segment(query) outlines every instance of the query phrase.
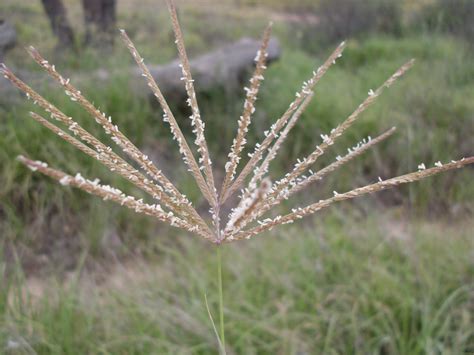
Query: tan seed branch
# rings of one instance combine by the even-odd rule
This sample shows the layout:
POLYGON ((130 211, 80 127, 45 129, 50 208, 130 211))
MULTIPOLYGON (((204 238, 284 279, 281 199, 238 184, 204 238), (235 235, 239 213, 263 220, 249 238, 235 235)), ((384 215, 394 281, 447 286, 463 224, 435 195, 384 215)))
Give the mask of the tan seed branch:
POLYGON ((155 218, 172 226, 184 229, 190 232, 199 234, 204 238, 209 239, 208 235, 202 233, 198 226, 189 223, 173 215, 173 212, 166 212, 158 205, 151 205, 146 203, 131 196, 125 194, 117 189, 107 185, 101 185, 98 180, 90 180, 86 179, 79 174, 72 176, 55 169, 49 168, 46 163, 38 161, 34 161, 23 156, 19 156, 17 159, 33 171, 38 171, 56 180, 62 185, 75 187, 89 193, 100 197, 105 200, 110 200, 133 210, 137 213, 144 214, 155 218))
POLYGON ((294 221, 319 211, 329 206, 335 202, 351 199, 360 196, 376 192, 403 184, 414 182, 439 173, 458 168, 474 163, 474 156, 438 166, 424 170, 403 175, 362 187, 340 194, 335 192, 335 196, 331 198, 315 203, 303 208, 296 208, 289 214, 271 219, 267 219, 259 222, 259 226, 253 228, 249 230, 240 232, 234 236, 233 240, 248 239, 280 225, 293 223, 294 221))
POLYGON ((192 111, 192 115, 190 117, 192 126, 194 127, 194 132, 196 136, 195 143, 197 145, 200 156, 199 162, 203 165, 203 169, 206 176, 207 184, 213 195, 214 203, 213 208, 217 207, 217 192, 215 186, 212 169, 212 164, 204 133, 205 125, 201 118, 200 112, 197 101, 195 89, 188 58, 186 52, 183 35, 179 23, 175 5, 173 1, 169 0, 166 0, 170 14, 173 30, 175 35, 178 52, 181 63, 181 67, 186 91, 188 95, 188 100, 187 102, 192 111))
POLYGON ((253 221, 254 219, 259 218, 274 207, 280 204, 282 201, 303 190, 314 182, 322 180, 325 176, 334 171, 384 140, 391 136, 396 131, 395 127, 393 127, 377 137, 373 139, 369 138, 364 140, 351 149, 348 149, 350 152, 343 157, 338 156, 335 162, 316 172, 312 172, 308 177, 303 177, 297 180, 286 190, 277 195, 276 191, 271 191, 267 196, 261 207, 252 219, 248 219, 245 224, 241 224, 241 229, 249 223, 253 221))
POLYGON ((215 198, 205 180, 190 148, 169 106, 160 89, 141 56, 124 30, 120 30, 121 37, 137 63, 150 88, 160 104, 164 112, 163 118, 165 122, 169 123, 170 129, 173 135, 173 137, 177 142, 185 164, 186 164, 193 176, 199 188, 208 202, 213 206, 215 203, 215 198))
POLYGON ((256 145, 254 152, 250 154, 250 159, 245 166, 227 192, 222 198, 222 202, 225 202, 227 198, 240 188, 248 175, 259 161, 266 150, 277 136, 279 132, 285 125, 292 115, 307 96, 310 96, 315 86, 327 71, 331 65, 335 64, 337 58, 341 57, 345 46, 345 42, 342 42, 335 50, 326 61, 326 62, 315 71, 310 79, 304 83, 302 89, 296 93, 296 98, 289 106, 285 113, 271 126, 269 131, 265 132, 266 137, 261 143, 256 145))
POLYGON ((413 66, 414 60, 412 59, 401 67, 375 91, 370 90, 367 97, 345 121, 331 131, 329 135, 322 134, 321 136, 323 141, 313 152, 302 160, 297 162, 291 172, 287 174, 280 180, 275 183, 274 192, 279 193, 288 187, 291 183, 308 169, 311 165, 315 163, 318 158, 324 154, 325 150, 334 144, 335 140, 345 132, 359 118, 360 114, 373 104, 378 97, 380 96, 384 89, 389 87, 409 69, 413 66))
POLYGON ((256 63, 256 68, 250 80, 250 87, 246 88, 246 97, 244 103, 244 110, 242 115, 238 121, 237 135, 233 141, 230 152, 228 157, 229 159, 225 166, 226 174, 222 186, 220 194, 221 198, 226 195, 232 181, 233 181, 237 167, 241 158, 240 156, 247 141, 245 137, 248 131, 248 128, 251 122, 251 117, 255 110, 255 105, 261 82, 264 78, 263 74, 266 68, 266 60, 268 55, 267 50, 270 37, 272 24, 270 23, 264 32, 260 49, 258 51, 255 59, 256 63))

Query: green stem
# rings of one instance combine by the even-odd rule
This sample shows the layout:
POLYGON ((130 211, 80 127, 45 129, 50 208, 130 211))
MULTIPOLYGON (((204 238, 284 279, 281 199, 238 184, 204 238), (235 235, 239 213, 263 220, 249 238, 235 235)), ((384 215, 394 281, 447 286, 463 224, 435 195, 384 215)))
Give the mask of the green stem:
POLYGON ((221 349, 223 354, 225 354, 226 353, 225 348, 225 337, 224 316, 224 312, 223 308, 224 306, 223 301, 223 297, 222 274, 222 263, 221 250, 221 246, 216 246, 217 252, 217 259, 218 277, 219 299, 219 310, 220 334, 222 349, 221 349))

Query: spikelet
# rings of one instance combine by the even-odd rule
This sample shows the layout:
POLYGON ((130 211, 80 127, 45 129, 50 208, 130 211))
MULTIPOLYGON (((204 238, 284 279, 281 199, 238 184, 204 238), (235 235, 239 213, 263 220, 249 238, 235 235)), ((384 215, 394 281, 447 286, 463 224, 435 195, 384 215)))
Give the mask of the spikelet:
POLYGON ((170 129, 174 138, 177 142, 185 164, 187 165, 197 184, 204 196, 211 205, 215 203, 215 198, 209 187, 203 177, 200 169, 172 112, 167 102, 153 77, 148 68, 144 63, 144 59, 142 58, 132 42, 124 30, 120 30, 121 35, 124 42, 131 53, 141 70, 143 75, 147 81, 148 85, 159 102, 164 112, 163 118, 165 122, 169 123, 170 129))
POLYGON ((64 88, 65 92, 71 99, 79 104, 95 119, 97 123, 101 125, 106 133, 111 136, 112 140, 131 158, 138 163, 149 176, 157 181, 178 201, 185 203, 189 203, 186 199, 151 161, 148 157, 144 154, 120 131, 117 125, 112 122, 112 118, 99 110, 89 101, 71 84, 70 80, 65 78, 57 72, 54 65, 49 64, 34 47, 30 46, 27 50, 33 59, 54 79, 64 88))
POLYGON ((162 107, 164 121, 168 123, 173 137, 177 141, 182 158, 210 207, 210 217, 200 216, 192 204, 156 166, 118 128, 107 115, 99 110, 31 46, 28 51, 35 61, 54 79, 63 87, 69 97, 80 105, 90 114, 127 156, 136 162, 139 168, 135 168, 110 147, 106 145, 13 74, 3 63, 0 68, 0 73, 14 85, 54 120, 67 127, 69 134, 54 123, 36 113, 31 113, 32 118, 84 153, 100 162, 111 171, 117 173, 148 194, 156 203, 150 204, 96 180, 86 179, 79 174, 73 176, 52 168, 45 163, 19 156, 18 160, 32 170, 40 172, 56 180, 61 184, 74 187, 114 202, 173 226, 195 234, 204 239, 217 244, 250 238, 280 225, 290 223, 319 211, 337 202, 420 180, 433 175, 474 163, 474 156, 444 164, 438 161, 433 168, 427 168, 423 163, 418 165, 418 171, 385 180, 381 179, 377 182, 342 193, 334 192, 334 196, 303 207, 297 207, 285 215, 271 218, 261 218, 267 213, 287 199, 328 175, 393 134, 393 128, 373 139, 369 137, 348 150, 347 154, 342 157, 338 156, 334 162, 315 172, 310 169, 316 161, 359 117, 380 95, 384 89, 390 86, 413 65, 413 60, 406 63, 375 91, 370 90, 367 97, 347 119, 329 133, 321 135, 322 141, 311 154, 296 163, 291 171, 272 184, 267 176, 270 163, 276 156, 283 143, 313 97, 316 84, 341 55, 346 43, 342 42, 303 86, 282 116, 270 127, 261 143, 257 143, 242 171, 236 172, 246 141, 246 135, 255 107, 255 103, 265 68, 266 52, 270 36, 270 26, 265 30, 261 46, 256 56, 256 67, 247 92, 242 115, 238 120, 237 133, 230 150, 220 191, 216 189, 210 156, 205 136, 205 126, 200 114, 193 81, 175 6, 171 0, 167 0, 179 55, 185 88, 188 96, 187 102, 192 112, 191 118, 199 159, 196 160, 174 116, 156 82, 140 55, 125 31, 121 30, 121 36, 141 70, 150 88, 162 107), (228 217, 222 229, 220 212, 226 200, 243 188, 237 204, 228 217), (245 186, 246 179, 253 170, 253 175, 245 186), (264 156, 263 163, 257 165, 264 156))
POLYGON ((162 186, 155 184, 150 180, 145 178, 142 174, 114 152, 112 149, 101 142, 70 117, 65 114, 13 74, 4 64, 2 70, 4 76, 18 88, 24 92, 29 99, 49 113, 51 117, 67 126, 69 131, 94 148, 94 153, 83 145, 77 140, 69 136, 63 131, 42 117, 36 114, 30 115, 36 120, 85 153, 93 157, 108 167, 111 171, 116 172, 143 190, 147 192, 155 199, 162 201, 165 205, 178 214, 189 214, 190 218, 203 227, 207 228, 206 224, 187 200, 177 201, 167 195, 162 186))
POLYGON ((334 162, 322 169, 316 172, 292 185, 287 194, 284 195, 285 200, 290 196, 302 190, 312 183, 320 180, 329 173, 334 171, 343 165, 347 163, 356 157, 360 155, 377 144, 388 138, 395 132, 396 128, 393 127, 377 137, 373 139, 369 136, 368 138, 364 139, 355 146, 351 148, 348 148, 348 153, 342 157, 338 156, 334 162))
POLYGON ((265 138, 261 144, 257 144, 253 153, 250 154, 250 159, 240 173, 231 186, 221 198, 221 202, 225 202, 228 197, 241 187, 245 179, 261 158, 264 153, 293 114, 306 97, 310 96, 315 86, 327 71, 332 64, 335 64, 337 58, 341 57, 343 51, 345 47, 345 42, 342 42, 329 57, 324 64, 317 69, 309 80, 303 83, 302 89, 296 93, 296 98, 289 106, 285 113, 270 127, 269 131, 265 132, 265 138))
POLYGON ((139 213, 154 217, 161 221, 177 227, 185 229, 193 233, 196 233, 209 240, 209 235, 202 233, 201 229, 197 226, 189 223, 177 217, 171 212, 165 212, 159 204, 151 205, 126 194, 119 190, 110 186, 100 184, 98 179, 90 180, 83 177, 79 173, 74 176, 68 175, 58 170, 50 168, 46 163, 39 161, 33 161, 25 157, 20 155, 17 159, 33 171, 38 171, 56 180, 62 185, 76 187, 91 194, 97 195, 104 200, 109 200, 131 209, 139 213))
POLYGON ((278 216, 272 219, 266 219, 258 222, 258 226, 234 235, 233 240, 248 239, 263 232, 271 229, 279 225, 292 223, 296 220, 315 213, 323 209, 328 207, 335 202, 351 199, 360 196, 376 192, 403 184, 414 182, 439 173, 453 169, 460 168, 466 165, 474 163, 474 157, 468 157, 457 161, 453 161, 444 165, 440 164, 432 168, 399 176, 383 181, 383 180, 373 184, 354 189, 344 193, 338 193, 334 190, 334 196, 330 198, 315 203, 303 208, 294 208, 291 213, 283 216, 278 216))
POLYGON ((251 122, 251 117, 255 110, 255 103, 263 76, 264 71, 266 68, 267 49, 270 38, 272 24, 270 23, 264 32, 261 46, 255 58, 256 64, 255 70, 250 80, 250 87, 246 88, 246 98, 244 102, 244 110, 238 121, 238 128, 236 137, 233 141, 229 155, 229 161, 226 163, 225 168, 226 173, 221 190, 221 197, 226 195, 228 189, 234 178, 237 166, 240 160, 240 155, 246 143, 246 139, 245 137, 251 122))
POLYGON ((314 164, 319 157, 324 154, 325 150, 334 144, 335 140, 345 132, 359 117, 362 112, 363 112, 375 102, 376 98, 380 96, 384 89, 389 87, 409 69, 413 66, 414 60, 412 59, 401 67, 375 91, 370 90, 367 97, 344 122, 331 131, 329 135, 321 134, 321 137, 323 141, 313 152, 302 160, 297 162, 294 166, 293 170, 276 183, 275 184, 275 191, 282 191, 313 164, 314 164))
POLYGON ((216 208, 218 203, 217 196, 217 192, 215 186, 212 169, 212 164, 204 133, 205 125, 201 118, 200 111, 198 106, 194 84, 194 80, 192 79, 191 70, 186 52, 182 32, 179 23, 175 6, 172 0, 166 0, 167 3, 171 19, 173 30, 176 38, 175 42, 177 46, 179 57, 181 62, 180 66, 182 70, 183 77, 182 78, 185 84, 185 88, 188 95, 188 99, 187 102, 192 111, 192 115, 190 116, 191 124, 194 128, 193 132, 196 134, 195 144, 197 145, 200 156, 199 160, 202 165, 206 178, 207 184, 213 195, 213 207, 216 208))
POLYGON ((304 189, 314 182, 322 180, 324 177, 363 153, 377 144, 388 138, 395 132, 396 128, 393 127, 372 140, 370 136, 366 139, 364 139, 355 146, 351 148, 348 148, 348 153, 343 157, 338 156, 335 162, 316 172, 311 171, 309 176, 295 181, 289 189, 283 191, 278 194, 275 190, 268 193, 266 198, 258 212, 254 214, 253 218, 246 220, 246 223, 241 225, 242 229, 245 225, 262 216, 273 207, 281 203, 285 199, 287 199, 294 194, 304 189))
MULTIPOLYGON (((293 113, 292 117, 288 122, 284 130, 280 134, 277 140, 268 152, 267 155, 262 163, 259 167, 255 169, 254 174, 243 194, 240 201, 249 199, 257 187, 258 182, 263 178, 268 171, 269 164, 276 156, 279 149, 288 135, 289 131, 293 128, 297 121, 308 105, 313 97, 313 93, 311 93, 303 102, 297 110, 293 113)), ((270 207, 270 204, 265 204, 261 211, 265 210, 265 207, 270 207)), ((254 215, 254 219, 261 214, 260 213, 254 215)), ((250 222, 253 218, 246 221, 246 223, 250 222)))
POLYGON ((242 225, 246 224, 248 220, 253 219, 260 209, 262 204, 271 188, 271 181, 268 179, 264 179, 258 188, 254 189, 256 190, 246 198, 242 198, 239 204, 233 211, 229 217, 229 220, 227 224, 226 229, 224 232, 224 239, 228 238, 232 239, 232 234, 241 229, 242 225))
POLYGON ((284 130, 280 134, 277 140, 267 154, 267 155, 262 163, 255 171, 254 175, 251 180, 249 185, 252 190, 256 185, 268 171, 269 165, 272 160, 276 157, 279 149, 283 143, 286 139, 290 131, 296 124, 298 120, 307 107, 310 102, 314 94, 312 93, 308 95, 289 121, 288 122, 284 130))

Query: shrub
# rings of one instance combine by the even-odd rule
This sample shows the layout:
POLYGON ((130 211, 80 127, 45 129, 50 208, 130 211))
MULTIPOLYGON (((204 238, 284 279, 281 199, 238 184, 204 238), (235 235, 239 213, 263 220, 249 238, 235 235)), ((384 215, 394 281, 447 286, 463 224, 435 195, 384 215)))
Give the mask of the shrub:
POLYGON ((420 15, 421 19, 417 19, 418 26, 422 25, 429 31, 440 31, 467 38, 471 44, 474 37, 474 1, 470 0, 439 0, 433 4, 428 5, 422 10, 420 15))
POLYGON ((401 9, 398 2, 389 0, 369 0, 365 1, 351 0, 323 0, 320 5, 318 10, 318 14, 320 18, 320 23, 317 28, 318 37, 321 37, 325 41, 331 42, 348 38, 353 38, 359 35, 377 31, 377 32, 392 33, 398 34, 401 30, 401 9))

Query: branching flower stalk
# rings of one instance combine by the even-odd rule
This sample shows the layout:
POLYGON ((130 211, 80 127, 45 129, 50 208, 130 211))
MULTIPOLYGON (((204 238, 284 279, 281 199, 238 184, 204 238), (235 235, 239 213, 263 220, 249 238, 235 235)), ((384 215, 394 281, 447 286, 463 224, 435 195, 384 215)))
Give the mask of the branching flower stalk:
MULTIPOLYGON (((341 43, 321 66, 310 76, 282 116, 275 121, 264 134, 262 142, 256 144, 245 165, 238 171, 258 93, 264 75, 271 25, 264 32, 261 46, 255 57, 255 69, 246 92, 243 110, 225 167, 221 186, 218 191, 213 173, 211 158, 205 136, 205 124, 200 113, 191 71, 175 6, 171 0, 166 0, 170 13, 181 65, 184 85, 188 96, 187 103, 191 110, 190 118, 199 157, 196 159, 164 96, 141 56, 124 30, 120 31, 122 39, 140 68, 147 84, 162 107, 163 119, 169 126, 185 164, 210 207, 210 215, 199 215, 193 205, 152 161, 122 133, 109 116, 95 107, 92 103, 31 46, 27 51, 37 63, 63 88, 70 99, 80 105, 100 125, 115 144, 115 148, 106 145, 21 80, 3 63, 0 68, 1 73, 39 107, 47 113, 48 119, 36 113, 31 113, 32 118, 78 149, 129 181, 147 194, 154 203, 147 203, 110 186, 101 184, 98 179, 86 179, 79 173, 71 175, 49 167, 46 163, 19 156, 18 160, 32 170, 40 172, 58 181, 63 185, 75 187, 89 193, 114 202, 173 226, 192 233, 217 245, 254 237, 282 224, 288 224, 326 208, 334 203, 420 180, 433 175, 474 163, 474 157, 468 157, 444 164, 437 162, 434 167, 427 169, 424 164, 420 164, 417 171, 357 188, 343 193, 334 192, 334 196, 303 207, 296 207, 286 214, 264 219, 265 214, 274 209, 285 200, 349 162, 393 134, 395 127, 373 139, 369 137, 348 150, 347 154, 324 168, 313 172, 311 168, 317 160, 348 129, 357 121, 365 110, 375 102, 377 98, 413 65, 413 59, 406 63, 375 91, 370 90, 367 97, 347 119, 327 134, 321 134, 322 141, 311 154, 296 162, 292 170, 272 184, 269 177, 269 166, 314 95, 315 87, 327 71, 342 54, 346 43, 341 43), (224 203, 240 192, 236 206, 221 224, 221 212, 224 203), (132 166, 121 154, 114 151, 117 147, 130 159, 134 161, 137 167, 132 166), (71 134, 66 133, 60 126, 66 127, 71 134)), ((220 302, 221 336, 224 341, 222 301, 220 302)), ((221 272, 219 281, 222 286, 221 272)))

